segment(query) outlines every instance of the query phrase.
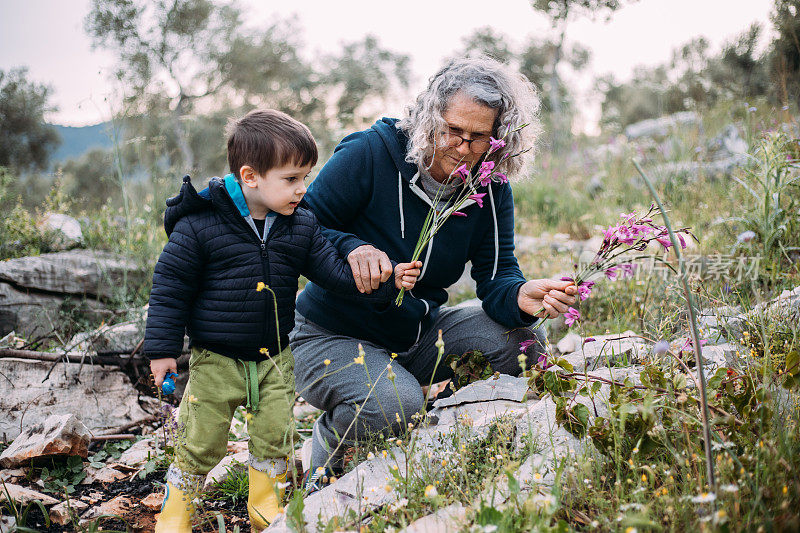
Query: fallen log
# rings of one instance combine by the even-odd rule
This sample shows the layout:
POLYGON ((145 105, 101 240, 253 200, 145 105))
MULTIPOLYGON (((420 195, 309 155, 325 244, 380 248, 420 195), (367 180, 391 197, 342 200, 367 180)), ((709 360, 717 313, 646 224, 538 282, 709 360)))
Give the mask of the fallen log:
POLYGON ((5 348, 0 348, 0 358, 14 358, 30 360, 35 360, 47 362, 67 362, 76 363, 95 362, 101 365, 105 365, 122 366, 131 362, 131 358, 127 357, 103 355, 96 355, 90 354, 80 355, 73 353, 63 354, 65 353, 42 352, 36 351, 5 348))

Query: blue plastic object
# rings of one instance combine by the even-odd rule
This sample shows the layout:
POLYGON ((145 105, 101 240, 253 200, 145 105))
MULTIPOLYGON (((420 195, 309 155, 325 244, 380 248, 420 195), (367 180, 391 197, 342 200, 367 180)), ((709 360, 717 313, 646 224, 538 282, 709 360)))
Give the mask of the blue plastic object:
POLYGON ((170 372, 165 378, 162 384, 162 393, 165 395, 169 395, 174 393, 176 387, 173 378, 178 376, 176 375, 178 374, 170 372))

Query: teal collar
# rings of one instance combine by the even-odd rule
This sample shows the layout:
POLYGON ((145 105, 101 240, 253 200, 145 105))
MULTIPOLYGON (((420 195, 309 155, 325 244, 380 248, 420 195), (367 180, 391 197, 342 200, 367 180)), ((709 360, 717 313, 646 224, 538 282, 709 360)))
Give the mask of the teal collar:
POLYGON ((236 179, 233 174, 229 174, 224 177, 224 182, 226 190, 237 208, 241 216, 246 218, 250 216, 250 212, 245 200, 241 186, 236 179))

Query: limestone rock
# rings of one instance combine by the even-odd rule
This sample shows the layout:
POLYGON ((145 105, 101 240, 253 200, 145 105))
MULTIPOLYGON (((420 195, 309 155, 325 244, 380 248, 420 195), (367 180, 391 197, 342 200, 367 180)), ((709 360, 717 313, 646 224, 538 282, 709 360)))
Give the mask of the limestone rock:
POLYGON ((151 459, 156 457, 159 453, 152 438, 148 438, 136 442, 129 448, 123 452, 117 460, 117 463, 123 464, 132 467, 138 466, 151 459))
POLYGON ((208 489, 216 483, 220 483, 228 478, 232 469, 234 471, 247 469, 249 455, 249 451, 242 451, 232 455, 226 455, 207 475, 204 484, 204 489, 208 489))
POLYGON ((587 368, 591 370, 605 366, 627 366, 636 363, 642 355, 647 354, 650 348, 634 331, 626 331, 618 334, 602 335, 595 336, 593 341, 585 342, 572 353, 562 356, 574 367, 575 371, 581 371, 587 368))
POLYGON ((163 503, 164 498, 164 494, 159 492, 153 492, 146 497, 141 500, 141 505, 142 505, 151 511, 160 511, 163 503))
POLYGON ((57 363, 47 378, 51 365, 35 361, 8 358, 0 359, 0 371, 5 377, 0 380, 0 435, 5 433, 7 438, 12 439, 19 435, 20 427, 40 425, 51 413, 74 413, 95 434, 148 416, 138 401, 139 394, 133 387, 125 374, 115 368, 93 365, 88 358, 84 365, 73 363, 57 363))
POLYGON ((91 467, 87 468, 87 477, 80 483, 83 485, 88 485, 96 482, 103 483, 112 483, 129 477, 131 475, 117 469, 110 465, 97 469, 91 467))
MULTIPOLYGON (((53 326, 59 319, 59 312, 65 302, 65 297, 47 293, 40 293, 24 287, 16 287, 11 284, 0 281, 0 336, 13 331, 20 335, 32 338, 52 334, 53 326)), ((103 304, 91 299, 74 301, 74 308, 79 310, 82 315, 98 322, 114 315, 103 304)))
POLYGON ((12 259, 0 262, 0 280, 10 284, 17 288, 51 293, 112 299, 123 285, 141 283, 144 279, 145 274, 132 260, 118 254, 94 250, 72 250, 12 259))
POLYGON ((112 325, 104 325, 93 331, 76 334, 70 341, 68 345, 79 351, 92 352, 100 354, 111 354, 132 353, 138 344, 144 336, 145 324, 145 317, 143 314, 141 319, 112 325))
POLYGON ((50 456, 63 455, 76 455, 84 458, 88 457, 88 447, 91 435, 86 427, 74 414, 52 415, 43 422, 27 427, 0 456, 0 464, 7 469, 28 463, 33 459, 50 456))
POLYGON ((72 521, 69 513, 70 509, 77 515, 79 515, 88 508, 88 504, 80 500, 71 500, 68 507, 67 502, 59 503, 51 508, 49 514, 51 521, 60 525, 66 525, 72 521))
POLYGON ((645 120, 631 124, 625 128, 625 136, 629 139, 636 139, 642 137, 664 137, 675 128, 684 125, 693 125, 698 123, 699 119, 697 113, 690 111, 685 111, 666 116, 645 120))
POLYGON ((580 335, 573 333, 567 333, 556 345, 556 347, 561 354, 565 354, 574 352, 579 349, 580 349, 583 339, 580 335))
POLYGON ((519 402, 524 400, 528 387, 526 378, 517 378, 503 374, 472 383, 458 390, 449 397, 436 400, 434 407, 441 408, 456 405, 502 399, 519 402))
POLYGON ((45 231, 55 233, 56 239, 54 244, 57 249, 65 250, 80 246, 83 242, 82 230, 79 222, 74 218, 65 214, 55 213, 46 213, 38 224, 39 228, 45 231))
POLYGON ((454 503, 443 508, 432 514, 416 520, 407 527, 402 530, 401 533, 455 533, 462 530, 463 522, 467 514, 467 510, 461 503, 454 503))
POLYGON ((7 501, 6 490, 11 500, 24 506, 34 501, 39 501, 46 506, 55 505, 59 501, 49 496, 31 489, 14 484, 6 483, 0 487, 0 502, 7 501))
POLYGON ((85 521, 92 520, 104 515, 122 517, 129 512, 135 507, 135 503, 127 496, 123 495, 119 495, 112 499, 101 504, 91 508, 81 516, 81 524, 85 521))

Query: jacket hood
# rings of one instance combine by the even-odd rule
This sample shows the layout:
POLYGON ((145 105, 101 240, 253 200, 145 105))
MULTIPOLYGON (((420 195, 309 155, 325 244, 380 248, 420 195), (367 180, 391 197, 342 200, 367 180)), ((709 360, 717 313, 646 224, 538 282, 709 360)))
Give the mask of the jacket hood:
POLYGON ((404 160, 407 152, 408 138, 404 132, 397 128, 398 119, 384 117, 376 122, 371 128, 376 131, 389 152, 396 167, 403 179, 410 181, 417 172, 417 166, 404 160))
MULTIPOLYGON (((230 216, 240 216, 246 219, 250 217, 250 212, 245 200, 241 187, 233 175, 228 173, 224 178, 216 177, 210 179, 207 187, 197 193, 188 175, 184 176, 182 185, 178 195, 166 200, 167 208, 164 215, 164 224, 167 235, 171 234, 177 222, 184 216, 209 209, 216 209, 230 216)), ((310 208, 304 198, 297 207, 310 208)))

